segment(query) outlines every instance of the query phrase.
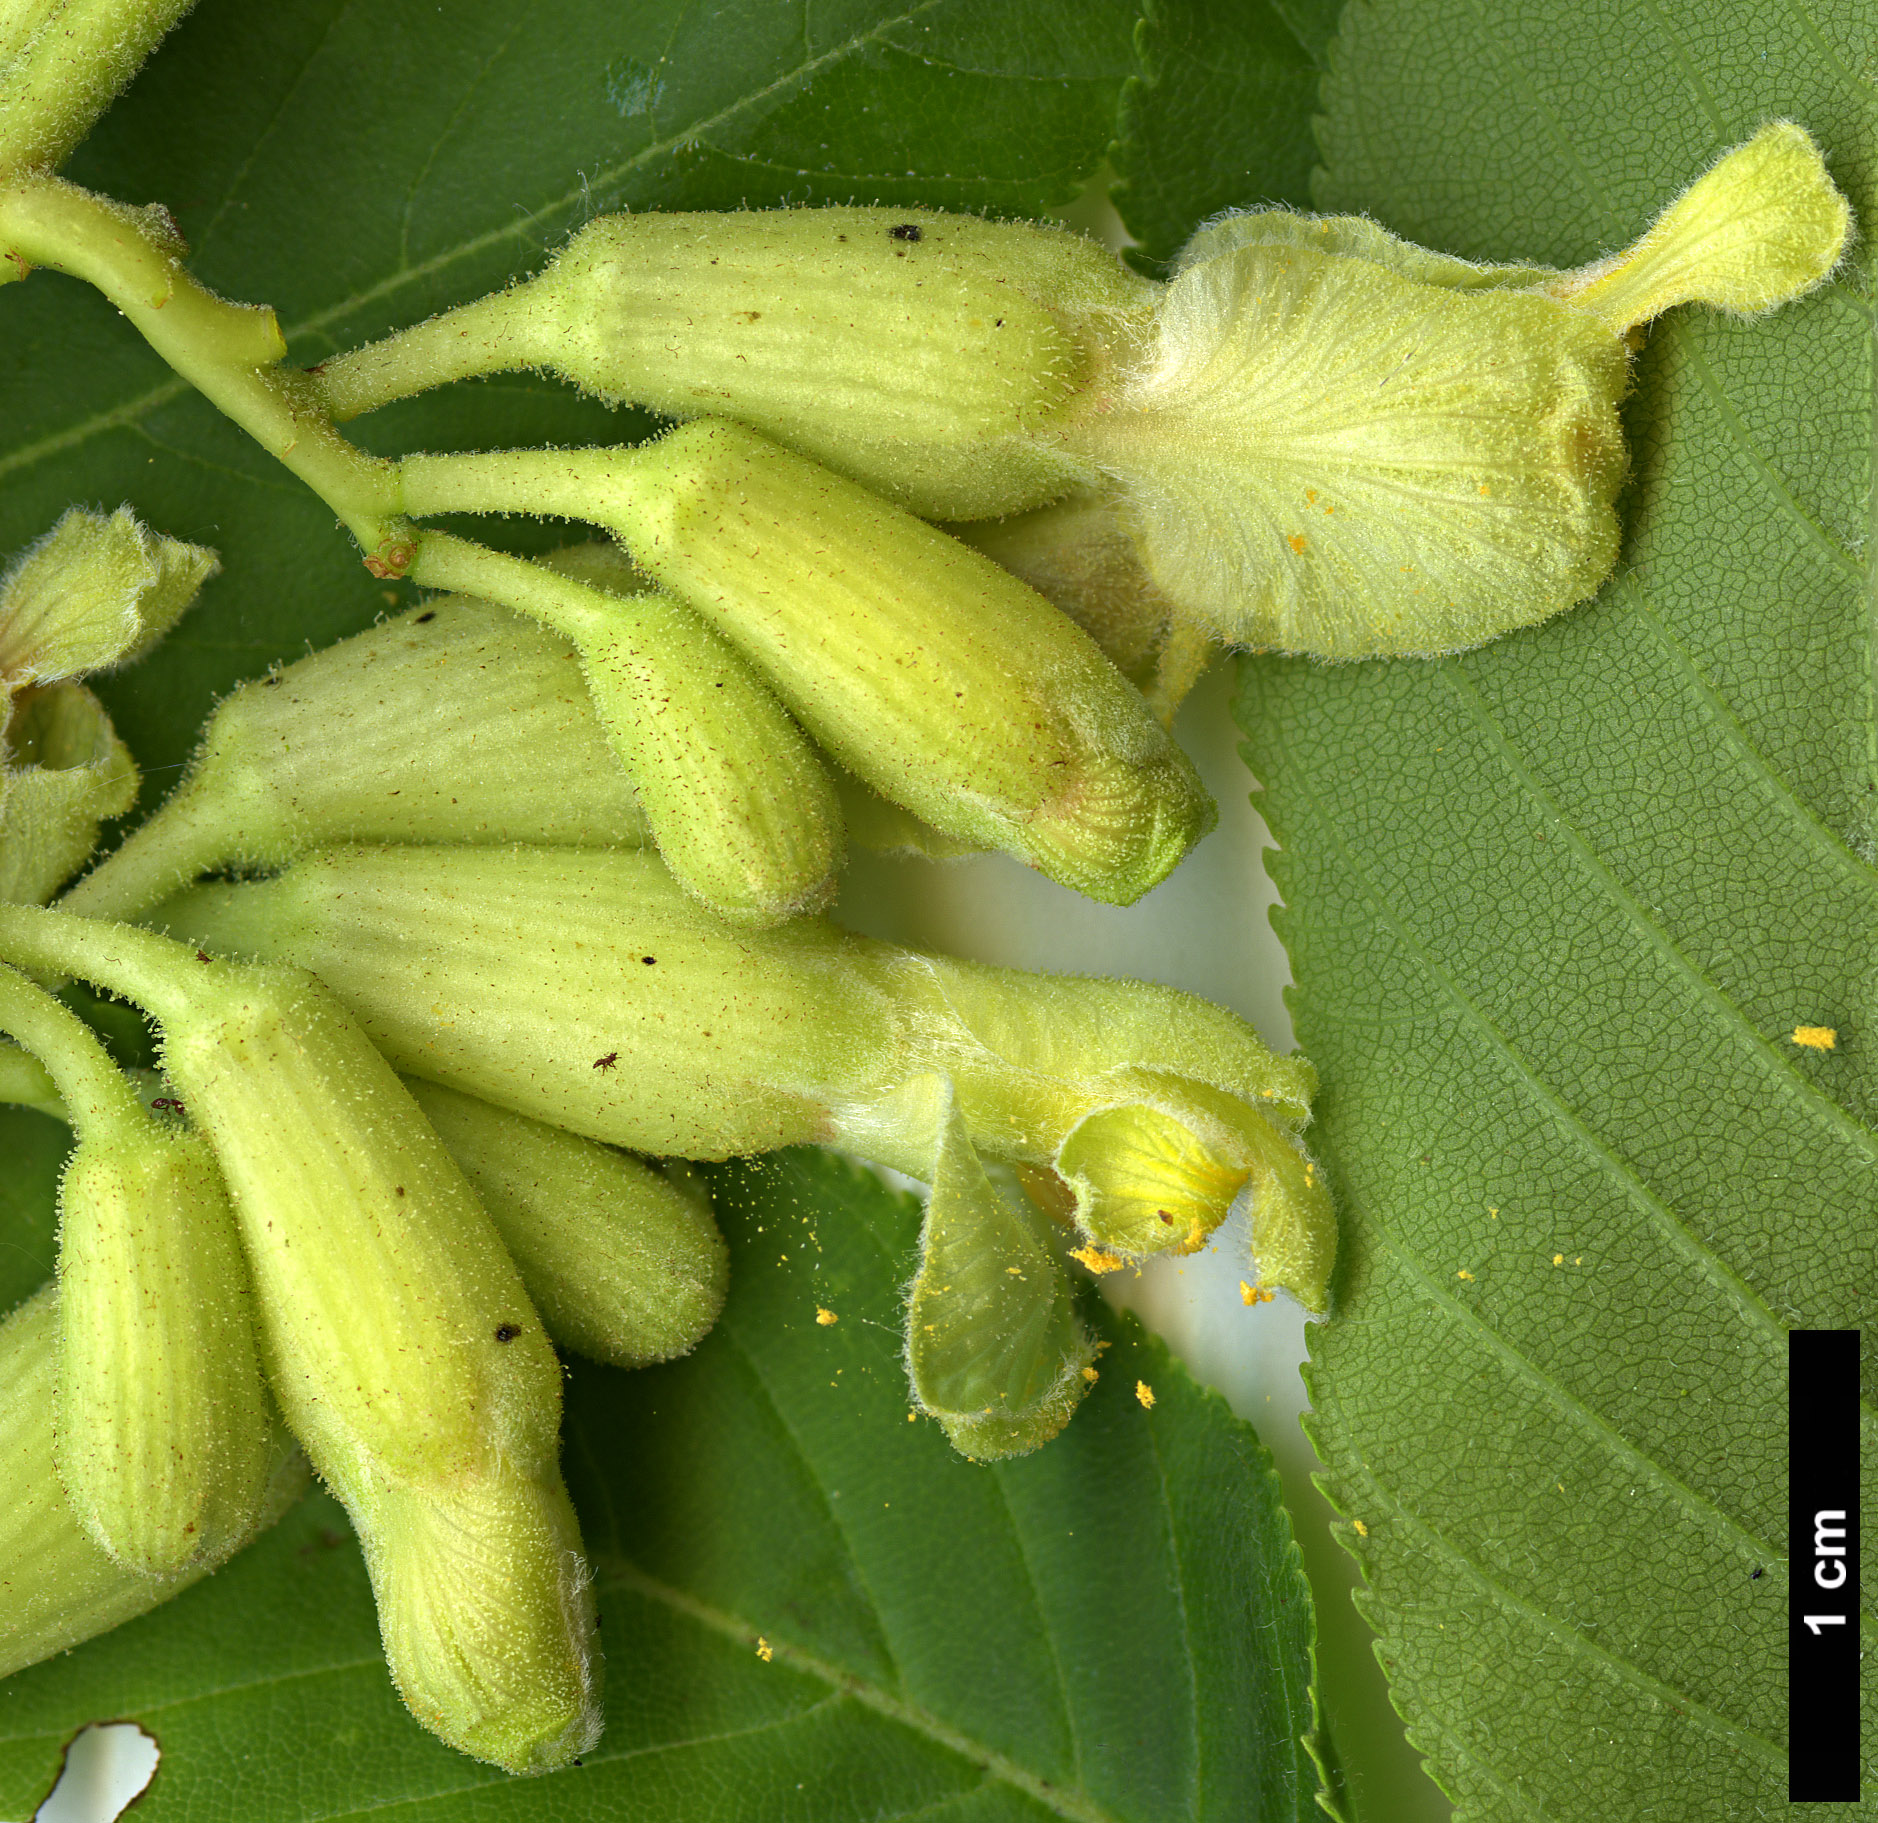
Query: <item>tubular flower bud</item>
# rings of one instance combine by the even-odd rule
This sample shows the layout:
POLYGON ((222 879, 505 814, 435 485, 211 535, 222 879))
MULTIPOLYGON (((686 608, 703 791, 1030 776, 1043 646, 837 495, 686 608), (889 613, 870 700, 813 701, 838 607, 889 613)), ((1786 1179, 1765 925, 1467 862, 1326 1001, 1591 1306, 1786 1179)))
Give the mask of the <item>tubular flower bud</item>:
POLYGON ((514 1773, 541 1773, 566 1765, 595 1744, 601 1732, 595 1605, 574 1512, 557 1468, 544 1477, 497 1470, 440 1492, 388 1487, 376 1498, 372 1524, 361 1532, 378 1602, 382 1640, 394 1679, 416 1718, 455 1747, 514 1773))
POLYGON ((839 477, 733 424, 688 425, 644 449, 408 458, 401 468, 411 511, 518 510, 579 516, 611 529, 641 565, 700 613, 761 672, 823 749, 858 777, 944 834, 1016 854, 1059 882, 1107 902, 1130 903, 1166 876, 1213 821, 1213 808, 1189 762, 1091 640, 1027 587, 984 557, 839 477))
POLYGON ((253 1336, 252 1299, 226 1196, 208 1147, 198 1135, 166 1131, 146 1116, 142 1131, 102 1139, 82 1138, 61 1179, 60 1271, 62 1326, 57 1412, 59 1469, 66 1490, 87 1532, 118 1561, 149 1574, 171 1577, 201 1560, 218 1561, 252 1533, 274 1454, 253 1336))
POLYGON ((50 995, 11 969, 0 968, 0 1026, 40 1053, 79 1139, 62 1177, 59 1271, 62 1328, 56 1409, 58 1474, 81 1524, 99 1547, 128 1569, 170 1578, 198 1563, 219 1561, 251 1533, 273 1463, 272 1426, 255 1353, 249 1286, 225 1193, 206 1144, 195 1134, 169 1129, 145 1111, 90 1029, 50 995))
POLYGON ((1777 121, 1717 161, 1631 248, 1575 271, 1475 264, 1415 247, 1362 219, 1252 210, 1201 229, 1165 287, 1121 278, 1113 261, 1066 232, 853 210, 607 221, 591 225, 541 278, 327 365, 327 398, 348 413, 468 372, 542 365, 613 397, 744 421, 935 518, 1005 515, 1100 486, 1113 491, 1148 578, 1190 628, 1231 641, 1346 659, 1457 650, 1562 611, 1601 587, 1618 551, 1614 499, 1627 465, 1615 407, 1627 387, 1632 330, 1683 303, 1754 313, 1799 297, 1827 278, 1844 248, 1851 215, 1806 132, 1777 121), (819 330, 815 357, 797 345, 819 330))
MULTIPOLYGON (((545 1501, 558 1489, 559 1367, 514 1268, 468 1184, 387 1064, 337 1002, 314 978, 288 967, 231 965, 123 926, 19 907, 0 909, 0 951, 31 966, 74 972, 141 1001, 163 1025, 165 1069, 213 1147, 236 1212, 255 1287, 264 1366, 289 1424, 348 1511, 364 1543, 382 1614, 401 1612, 410 1578, 427 1575, 425 1564, 398 1545, 414 1501, 521 1501, 526 1483, 545 1501)), ((479 1703, 458 1709, 461 1677, 489 1690, 503 1687, 500 1667, 457 1667, 444 1689, 422 1681, 487 1634, 473 1627, 434 1657, 400 1648, 391 1665, 412 1711, 454 1745, 532 1766, 596 1729, 592 1642, 575 1603, 563 1607, 558 1708, 511 1719, 524 1741, 479 1703)), ((564 1575, 562 1547, 540 1528, 496 1528, 486 1546, 538 1553, 505 1566, 518 1591, 564 1575)))
POLYGON ((936 1072, 951 1079, 972 1145, 985 1156, 1057 1172, 1090 1238, 1134 1253, 1198 1245, 1249 1183, 1262 1279, 1323 1310, 1336 1229, 1324 1183, 1297 1146, 1315 1081, 1307 1063, 1272 1057, 1242 1020, 1190 996, 1145 984, 1030 975, 906 951, 806 920, 766 933, 736 933, 684 899, 654 857, 628 853, 384 849, 339 851, 307 860, 273 882, 193 889, 159 913, 196 942, 301 963, 330 984, 398 1067, 593 1137, 660 1155, 718 1159, 806 1141, 834 1144, 920 1177, 934 1169, 930 1097, 907 1086, 936 1072))
POLYGON ((621 555, 602 546, 564 555, 563 572, 605 591, 603 608, 574 630, 599 723, 638 789, 649 831, 674 875, 698 900, 735 922, 761 926, 823 907, 833 898, 845 835, 832 782, 800 730, 738 652, 682 601, 649 589, 621 555))
POLYGON ((217 1557, 198 1559, 167 1581, 127 1568, 99 1547, 67 1500, 54 1463, 60 1317, 58 1293, 49 1285, 0 1322, 0 1678, 48 1658, 150 1610, 198 1580, 241 1545, 276 1523, 309 1484, 305 1458, 277 1423, 270 1428, 268 1481, 245 1536, 225 1542, 217 1557))
POLYGON ((463 375, 538 366, 614 401, 634 401, 676 417, 734 417, 926 517, 970 519, 1017 510, 1064 493, 1079 471, 1049 444, 1050 419, 1096 380, 1111 357, 1101 328, 1143 326, 1156 290, 1093 243, 1057 230, 920 211, 833 208, 755 213, 615 216, 589 223, 541 277, 322 367, 321 392, 339 418, 463 375))
MULTIPOLYGON (((687 1354, 717 1320, 728 1286, 728 1254, 708 1206, 638 1159, 444 1086, 411 1076, 405 1083, 486 1208, 552 1338, 564 1348, 619 1367, 637 1367, 687 1354)), ((617 1068, 602 1056, 593 1068, 617 1068)))
POLYGON ((313 848, 344 840, 469 843, 545 841, 582 846, 639 845, 646 830, 631 780, 613 756, 594 715, 572 646, 549 631, 502 609, 459 598, 438 599, 234 690, 212 716, 187 779, 125 842, 66 895, 63 907, 95 917, 131 918, 201 873, 224 868, 272 868, 313 848))

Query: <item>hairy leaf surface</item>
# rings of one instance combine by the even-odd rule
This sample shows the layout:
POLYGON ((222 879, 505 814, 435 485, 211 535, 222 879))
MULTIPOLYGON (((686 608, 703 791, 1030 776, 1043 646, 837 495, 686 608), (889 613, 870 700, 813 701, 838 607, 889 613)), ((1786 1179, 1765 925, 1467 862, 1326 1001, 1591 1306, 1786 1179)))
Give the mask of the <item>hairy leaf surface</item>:
POLYGON ((1306 207, 1317 153, 1310 126, 1338 0, 1250 0, 1229 7, 1198 0, 1144 0, 1137 38, 1143 69, 1124 89, 1113 161, 1121 177, 1113 196, 1138 247, 1129 254, 1149 274, 1161 276, 1199 223, 1223 210, 1275 203, 1306 207))
MULTIPOLYGON (((1634 457, 1621 570, 1594 604, 1472 654, 1427 664, 1244 663, 1240 715, 1275 833, 1299 1040, 1323 1072, 1322 1129, 1348 1222, 1339 1314, 1313 1341, 1315 1424, 1409 1730, 1466 1818, 1745 1818, 1785 1814, 1785 1331, 1872 1324, 1878 1282, 1874 634, 1872 197, 1878 144, 1868 0, 1773 8, 1731 0, 1664 8, 1358 0, 1331 55, 1316 202, 1467 257, 1578 262, 1622 244, 1715 155, 1778 115, 1809 126, 1865 221, 1865 241, 1832 285, 1801 305, 1749 323, 1679 312, 1649 334, 1627 413, 1634 457), (1794 1042, 1799 1027, 1835 1028, 1830 1051, 1794 1042)), ((1878 1690, 1867 1679, 1867 1743, 1878 1742, 1878 1690)))

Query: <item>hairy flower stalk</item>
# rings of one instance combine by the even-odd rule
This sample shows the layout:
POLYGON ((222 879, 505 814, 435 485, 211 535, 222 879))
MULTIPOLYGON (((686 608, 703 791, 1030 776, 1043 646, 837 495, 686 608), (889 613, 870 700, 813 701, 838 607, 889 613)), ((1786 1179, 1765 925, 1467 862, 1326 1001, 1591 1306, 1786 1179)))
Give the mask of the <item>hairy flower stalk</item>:
POLYGON ((991 561, 850 483, 736 425, 686 426, 646 448, 407 458, 400 468, 409 511, 522 511, 580 517, 611 530, 639 563, 743 652, 826 751, 871 786, 942 832, 1016 854, 1058 881, 1102 900, 1128 904, 1160 881, 1213 822, 1213 808, 1186 758, 1088 637, 991 561))
POLYGON ((448 1153, 369 1040, 317 980, 293 968, 217 963, 152 934, 50 911, 0 906, 0 954, 24 965, 76 973, 139 1001, 163 1024, 165 1069, 212 1145, 233 1202, 256 1291, 264 1366, 289 1425, 349 1511, 366 1550, 392 1673, 414 1714, 455 1746, 514 1770, 544 1769, 576 1755, 598 1735, 591 1601, 558 1470, 559 1366, 500 1241, 448 1153), (475 1527, 474 1566, 436 1586, 437 1526, 475 1527), (488 1607, 508 1601, 507 1629, 487 1626, 488 1607))
POLYGON ((1315 1079, 1303 1060, 1274 1058, 1241 1019, 1193 997, 1149 984, 1034 975, 899 949, 808 919, 765 933, 735 932, 684 898, 653 856, 620 851, 347 849, 307 859, 272 882, 193 888, 156 914, 193 941, 239 954, 289 959, 318 972, 398 1067, 586 1135, 661 1156, 724 1158, 806 1141, 833 1144, 922 1178, 931 1176, 936 1138, 928 1076, 949 1078, 972 1145, 982 1155, 1057 1172, 1075 1219, 1090 1239, 1132 1255, 1199 1245, 1249 1182, 1255 1190, 1253 1241, 1262 1279, 1323 1310, 1336 1228, 1321 1177, 1297 1146, 1315 1079))
POLYGON ((970 518, 1039 507, 1074 493, 1113 494, 1149 581, 1195 629, 1230 641, 1341 658, 1454 651, 1545 618, 1596 592, 1616 560, 1615 494, 1627 467, 1616 406, 1628 384, 1631 331, 1685 302, 1745 313, 1776 307, 1824 281, 1843 250, 1851 216, 1805 131, 1778 121, 1718 161, 1629 249, 1575 271, 1481 266, 1408 245, 1367 220, 1263 210, 1223 218, 1197 234, 1165 287, 1130 278, 1097 249, 1066 232, 856 208, 593 222, 539 278, 325 365, 321 394, 343 416, 466 373, 544 367, 609 398, 740 420, 933 517, 970 518))
POLYGON ((245 1534, 226 1542, 216 1557, 199 1558, 168 1580, 126 1567, 96 1544, 66 1496, 55 1463, 60 1311, 59 1292, 50 1284, 0 1321, 0 1678, 59 1653, 148 1611, 193 1584, 253 1537, 275 1524, 308 1485, 306 1460, 278 1423, 271 1425, 265 1490, 245 1534))
POLYGON ((55 1080, 78 1142, 62 1174, 59 1269, 62 1334, 55 1406, 59 1478, 85 1531, 102 1550, 129 1569, 165 1579, 225 1557, 252 1532, 276 1453, 254 1342, 251 1292, 225 1191, 207 1144, 196 1134, 167 1127, 147 1112, 88 1027, 49 994, 12 969, 0 967, 0 1027, 36 1052, 55 1080))

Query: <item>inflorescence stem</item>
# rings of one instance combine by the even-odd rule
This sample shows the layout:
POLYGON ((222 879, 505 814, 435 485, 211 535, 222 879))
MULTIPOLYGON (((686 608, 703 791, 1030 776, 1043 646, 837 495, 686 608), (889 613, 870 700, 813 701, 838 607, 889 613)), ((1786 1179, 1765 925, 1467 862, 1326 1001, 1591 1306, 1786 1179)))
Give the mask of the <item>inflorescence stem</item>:
POLYGON ((338 434, 306 376, 279 365, 287 351, 272 309, 229 303, 202 287, 183 265, 180 246, 157 213, 128 209, 55 177, 36 176, 0 186, 0 254, 22 271, 40 265, 84 279, 111 300, 170 366, 329 503, 364 548, 368 566, 385 575, 403 575, 410 557, 411 534, 395 514, 396 471, 391 463, 369 456, 338 434))

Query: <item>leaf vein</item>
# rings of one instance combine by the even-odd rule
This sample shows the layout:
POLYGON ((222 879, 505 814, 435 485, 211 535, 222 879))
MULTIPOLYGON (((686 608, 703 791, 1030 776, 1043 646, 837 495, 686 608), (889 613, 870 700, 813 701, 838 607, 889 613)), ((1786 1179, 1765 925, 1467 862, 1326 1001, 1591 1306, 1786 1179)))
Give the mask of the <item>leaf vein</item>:
POLYGON ((1785 1338, 1786 1329, 1752 1287, 1713 1253, 1644 1182, 1632 1165, 1606 1145, 1577 1111, 1568 1105, 1481 1007, 1405 926, 1392 904, 1354 855, 1308 780, 1300 775, 1292 782, 1321 818, 1328 841, 1361 887, 1378 921, 1387 927, 1458 1012, 1504 1057, 1520 1089, 1593 1161, 1621 1193, 1652 1220, 1678 1250, 1732 1300, 1746 1318, 1772 1336, 1785 1338))
MULTIPOLYGON (((866 1707, 921 1734, 1073 1823, 1121 1823, 1081 1790, 1070 1791, 1049 1783, 994 1749, 972 1739, 927 1710, 793 1644, 781 1640, 772 1644, 775 1660, 810 1674, 866 1707)), ((608 1578, 666 1606, 718 1634, 745 1644, 755 1640, 756 1629, 742 1620, 646 1573, 628 1559, 615 1558, 605 1566, 608 1578)))
POLYGON ((1836 1130, 1871 1162, 1878 1163, 1878 1136, 1807 1078, 1754 1025, 1737 1003, 1679 946, 1662 924, 1648 913, 1599 856, 1591 842, 1534 775, 1513 740, 1457 665, 1443 665, 1443 680, 1466 707, 1524 793, 1561 829, 1583 868, 1635 932, 1692 986, 1716 1017, 1716 1021, 1790 1102, 1836 1130))

